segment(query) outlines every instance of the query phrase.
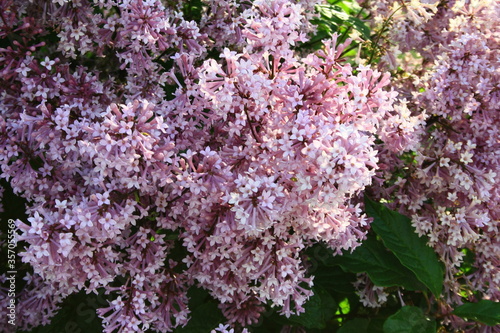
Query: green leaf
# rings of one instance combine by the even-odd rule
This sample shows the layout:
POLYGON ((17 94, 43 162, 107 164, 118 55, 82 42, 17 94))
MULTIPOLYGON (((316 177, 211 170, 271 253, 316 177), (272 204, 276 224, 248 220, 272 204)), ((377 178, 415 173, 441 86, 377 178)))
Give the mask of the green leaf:
POLYGON ((413 272, 401 264, 397 257, 392 253, 386 249, 382 242, 376 240, 375 237, 368 237, 361 246, 357 247, 353 253, 345 253, 341 256, 337 257, 336 260, 344 269, 356 273, 366 272, 375 285, 386 287, 397 286, 402 286, 409 290, 421 290, 426 287, 418 280, 413 272))
POLYGON ((377 316, 378 317, 375 317, 370 319, 370 323, 368 329, 369 333, 384 333, 383 329, 383 325, 385 321, 386 318, 382 318, 377 316))
POLYGON ((357 31, 359 31, 365 40, 369 40, 371 36, 370 35, 370 28, 360 19, 356 17, 351 17, 353 16, 349 17, 348 22, 350 22, 354 26, 357 31))
POLYGON ((365 203, 366 213, 375 219, 371 225, 373 229, 382 239, 386 247, 392 251, 404 266, 410 269, 423 284, 438 298, 441 293, 444 280, 444 268, 433 249, 427 246, 427 241, 425 237, 419 237, 413 227, 409 218, 396 212, 390 210, 382 204, 378 203, 366 198, 365 203))
POLYGON ((355 290, 353 284, 356 280, 356 275, 352 273, 348 272, 344 272, 340 266, 326 267, 322 266, 322 267, 313 273, 314 277, 314 282, 315 286, 321 286, 331 294, 334 295, 340 295, 344 296, 348 294, 354 294, 355 290))
POLYGON ((338 333, 350 333, 354 332, 359 333, 372 333, 367 329, 369 329, 370 319, 364 318, 355 318, 344 323, 341 327, 337 332, 338 333))
POLYGON ((471 319, 483 323, 487 325, 492 326, 500 324, 500 303, 487 300, 482 300, 476 303, 467 303, 460 306, 456 308, 452 313, 456 315, 465 319, 471 319))
POLYGON ((348 1, 342 0, 335 3, 335 4, 347 13, 351 13, 349 14, 355 13, 361 10, 361 7, 357 1, 348 1))
POLYGON ((336 333, 382 333, 384 332, 382 327, 385 320, 385 318, 380 318, 378 315, 377 317, 365 318, 355 318, 345 322, 336 333))
POLYGON ((322 288, 318 286, 313 288, 314 294, 306 303, 304 306, 305 312, 298 316, 291 316, 289 320, 306 328, 311 329, 317 328, 322 329, 326 328, 327 321, 329 321, 334 315, 337 308, 337 304, 330 294, 322 288))
POLYGON ((220 324, 226 321, 218 307, 217 302, 211 299, 207 292, 201 289, 193 287, 189 292, 190 298, 189 306, 192 310, 191 315, 190 313, 191 318, 186 326, 174 329, 176 333, 204 333, 209 332, 220 324))
POLYGON ((323 4, 321 5, 317 5, 316 8, 318 12, 322 17, 327 19, 332 20, 337 23, 343 23, 341 22, 346 21, 349 19, 349 15, 344 11, 343 11, 341 7, 334 5, 327 4, 323 4))
POLYGON ((436 332, 436 322, 428 320, 423 312, 420 308, 412 306, 404 306, 395 314, 389 317, 385 322, 383 326, 384 333, 431 333, 436 332))

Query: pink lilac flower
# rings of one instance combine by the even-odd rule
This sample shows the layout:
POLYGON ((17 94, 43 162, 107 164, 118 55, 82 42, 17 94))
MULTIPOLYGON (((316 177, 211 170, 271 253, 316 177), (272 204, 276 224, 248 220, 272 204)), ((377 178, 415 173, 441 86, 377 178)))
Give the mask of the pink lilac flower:
POLYGON ((383 287, 377 286, 373 284, 373 283, 366 274, 358 274, 358 278, 354 285, 357 290, 358 295, 362 304, 367 307, 377 308, 382 306, 383 304, 387 302, 387 298, 389 295, 385 292, 383 287))

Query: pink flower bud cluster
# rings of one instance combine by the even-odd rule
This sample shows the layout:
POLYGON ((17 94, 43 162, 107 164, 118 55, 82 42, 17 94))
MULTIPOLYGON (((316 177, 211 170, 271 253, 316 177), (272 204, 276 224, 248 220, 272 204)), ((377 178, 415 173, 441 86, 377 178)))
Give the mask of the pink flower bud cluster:
POLYGON ((388 89, 390 76, 367 67, 354 68, 340 60, 347 43, 336 46, 336 37, 321 50, 305 57, 297 55, 293 48, 306 37, 307 20, 313 1, 304 5, 284 0, 254 1, 252 5, 239 5, 232 1, 210 1, 213 11, 202 11, 200 22, 186 20, 178 7, 166 7, 160 0, 95 1, 75 0, 71 1, 4 1, 19 15, 4 23, 3 35, 19 34, 16 44, 0 49, 1 86, 0 149, 1 176, 9 181, 15 193, 27 199, 29 219, 17 222, 24 248, 20 256, 34 271, 28 287, 20 293, 24 313, 37 313, 23 318, 20 326, 23 330, 48 321, 64 297, 80 290, 97 293, 104 290, 110 303, 97 311, 107 332, 132 332, 150 329, 164 333, 188 322, 189 314, 187 291, 193 284, 206 289, 218 302, 229 324, 250 325, 256 322, 268 303, 286 316, 303 312, 303 305, 310 296, 313 277, 308 274, 300 252, 315 242, 323 242, 337 252, 358 247, 370 225, 359 204, 359 194, 370 184, 378 166, 378 146, 398 154, 416 145, 421 117, 410 117, 404 101, 398 102, 396 92, 388 89), (57 39, 53 46, 38 41, 57 39), (231 18, 221 11, 228 7, 231 18))

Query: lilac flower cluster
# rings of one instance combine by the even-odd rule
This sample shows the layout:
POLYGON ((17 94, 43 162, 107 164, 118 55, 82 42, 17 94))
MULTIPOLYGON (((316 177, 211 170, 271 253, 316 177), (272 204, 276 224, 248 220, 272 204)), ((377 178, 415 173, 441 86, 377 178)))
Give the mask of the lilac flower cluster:
POLYGON ((357 247, 364 238, 370 223, 361 209, 358 196, 371 182, 378 168, 379 147, 398 154, 416 146, 423 117, 411 117, 406 106, 388 86, 390 76, 365 66, 353 68, 339 58, 349 42, 337 46, 336 37, 316 53, 300 57, 293 47, 306 39, 314 1, 299 3, 284 0, 254 1, 251 5, 229 0, 209 1, 198 22, 184 18, 182 1, 167 5, 158 0, 121 0, 23 1, 3 0, 0 38, 13 38, 12 45, 1 48, 0 149, 1 176, 9 181, 15 193, 27 199, 29 219, 16 222, 26 247, 21 254, 23 262, 29 264, 34 272, 26 277, 27 285, 18 295, 21 330, 49 322, 64 297, 78 291, 95 292, 104 290, 110 305, 98 310, 106 332, 132 332, 151 329, 162 333, 187 323, 189 314, 187 291, 192 284, 206 289, 218 302, 229 324, 250 325, 256 322, 268 303, 287 316, 303 312, 303 305, 312 293, 313 278, 307 271, 300 252, 316 242, 323 242, 336 252, 357 247))
MULTIPOLYGON (((411 218, 419 235, 429 235, 430 244, 439 254, 446 267, 445 289, 447 301, 451 304, 461 304, 464 296, 472 301, 482 298, 499 301, 500 297, 498 286, 500 282, 500 247, 498 232, 500 219, 498 205, 500 198, 500 167, 499 163, 500 145, 500 121, 498 109, 500 98, 500 52, 498 46, 500 42, 500 6, 498 1, 449 1, 435 10, 425 9, 427 5, 420 7, 420 15, 429 16, 429 24, 442 27, 442 31, 406 26, 408 35, 427 34, 426 47, 412 39, 407 39, 407 48, 420 52, 419 74, 413 76, 413 82, 401 84, 403 94, 413 92, 412 112, 424 110, 429 116, 426 134, 422 138, 422 143, 408 163, 388 154, 381 159, 384 164, 391 165, 381 177, 388 181, 380 190, 380 196, 393 198, 392 205, 411 218), (471 270, 467 269, 467 256, 475 253, 471 270)), ((460 318, 452 317, 453 329, 463 329, 467 326, 460 318)), ((414 1, 405 8, 410 11, 414 1)), ((396 19, 396 25, 404 24, 396 19)))

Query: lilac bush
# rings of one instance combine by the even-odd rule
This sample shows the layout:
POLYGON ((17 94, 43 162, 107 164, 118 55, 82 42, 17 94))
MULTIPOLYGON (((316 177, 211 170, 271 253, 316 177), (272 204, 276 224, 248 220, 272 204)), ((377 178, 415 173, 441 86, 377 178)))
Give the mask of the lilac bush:
POLYGON ((26 329, 49 322, 63 298, 82 289, 89 294, 104 290, 110 305, 97 310, 106 332, 152 330, 162 332, 187 324, 189 313, 187 291, 193 284, 208 290, 217 301, 228 322, 245 326, 256 322, 268 302, 286 316, 303 312, 303 305, 312 294, 313 277, 308 273, 300 253, 316 242, 324 242, 339 255, 343 249, 355 249, 365 237, 370 221, 362 212, 358 195, 370 184, 378 166, 379 136, 390 151, 401 152, 415 146, 422 118, 412 117, 389 85, 389 75, 365 66, 354 68, 340 58, 349 41, 336 46, 336 36, 322 50, 303 56, 293 48, 306 40, 314 2, 295 3, 283 0, 242 3, 235 1, 211 1, 198 22, 184 17, 181 1, 52 1, 2 1, 3 23, 0 37, 14 41, 0 50, 2 74, 0 158, 3 178, 8 180, 15 194, 28 199, 28 219, 16 222, 25 248, 21 253, 22 261, 32 267, 33 273, 26 276, 27 285, 19 295, 19 328, 26 329), (184 249, 181 257, 170 254, 184 249))
MULTIPOLYGON (((486 301, 480 311, 499 301, 498 206, 500 191, 498 111, 499 89, 499 4, 495 1, 391 1, 360 2, 360 8, 337 1, 235 0, 175 1, 162 0, 0 0, 0 165, 5 191, 25 200, 27 217, 16 220, 22 288, 16 292, 18 330, 30 330, 50 323, 68 299, 77 294, 96 295, 104 300, 96 310, 104 332, 174 331, 197 319, 192 305, 194 289, 206 292, 223 317, 212 332, 247 332, 259 327, 272 310, 282 315, 280 331, 292 331, 297 323, 313 329, 321 328, 306 310, 318 302, 344 331, 361 323, 376 332, 363 318, 383 307, 400 310, 385 321, 384 332, 399 332, 394 324, 401 313, 420 318, 415 327, 436 331, 436 322, 442 329, 494 331, 499 318, 457 308, 464 303, 486 301), (380 226, 381 218, 404 225, 404 218, 363 203, 365 193, 410 217, 412 230, 399 239, 403 246, 407 240, 436 256, 435 267, 444 263, 444 276, 430 280, 402 258, 380 226), (358 293, 333 299, 324 289, 343 282, 358 293), (370 11, 372 35, 361 18, 370 11), (346 300, 359 318, 343 313, 346 300), (319 49, 306 47, 326 33, 319 49), (462 318, 474 318, 483 324, 471 324, 462 318)), ((0 315, 7 317, 6 274, 1 274, 0 315)))

